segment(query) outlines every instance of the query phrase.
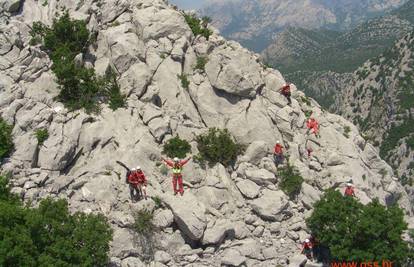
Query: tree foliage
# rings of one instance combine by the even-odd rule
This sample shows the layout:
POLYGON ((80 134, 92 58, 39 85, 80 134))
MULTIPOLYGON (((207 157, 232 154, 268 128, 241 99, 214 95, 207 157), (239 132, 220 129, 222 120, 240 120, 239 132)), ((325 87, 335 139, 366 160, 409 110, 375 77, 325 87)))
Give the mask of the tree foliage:
POLYGON ((57 19, 54 19, 52 27, 50 28, 39 22, 33 23, 31 32, 33 43, 42 42, 44 51, 46 51, 53 62, 52 70, 56 76, 60 88, 60 92, 58 98, 69 108, 73 110, 83 108, 88 112, 99 112, 99 101, 109 102, 109 106, 114 110, 124 105, 125 96, 121 94, 120 89, 116 81, 116 76, 112 70, 104 77, 98 77, 95 73, 94 69, 89 69, 83 66, 79 66, 74 59, 80 53, 86 53, 91 41, 91 37, 86 25, 86 21, 74 20, 71 19, 68 12, 66 12, 57 19))
POLYGON ((338 192, 330 189, 314 206, 314 210, 311 216, 307 220, 307 224, 309 228, 319 239, 321 243, 329 247, 334 260, 341 261, 380 261, 386 259, 392 261, 399 266, 406 262, 409 256, 408 246, 401 236, 403 231, 407 229, 407 225, 404 221, 402 210, 396 206, 386 208, 376 199, 365 206, 352 197, 344 197, 338 192))
POLYGON ((208 132, 204 134, 197 136, 196 140, 199 153, 198 159, 205 160, 212 164, 220 163, 226 166, 233 164, 237 157, 243 150, 243 146, 235 142, 230 134, 227 129, 210 128, 208 132))
POLYGON ((168 157, 172 158, 176 157, 181 158, 185 158, 187 154, 191 151, 191 146, 187 141, 182 139, 181 140, 179 136, 177 136, 173 138, 168 140, 165 144, 163 148, 163 153, 167 155, 168 157))
POLYGON ((1 160, 9 154, 13 148, 12 131, 13 127, 5 122, 0 116, 0 160, 1 160))
POLYGON ((7 179, 1 176, 0 178, 0 266, 107 266, 108 260, 109 242, 112 238, 112 231, 105 218, 101 215, 86 214, 78 212, 72 215, 68 212, 68 204, 66 200, 53 200, 49 198, 41 201, 38 208, 26 208, 19 199, 11 193, 7 185, 7 179))

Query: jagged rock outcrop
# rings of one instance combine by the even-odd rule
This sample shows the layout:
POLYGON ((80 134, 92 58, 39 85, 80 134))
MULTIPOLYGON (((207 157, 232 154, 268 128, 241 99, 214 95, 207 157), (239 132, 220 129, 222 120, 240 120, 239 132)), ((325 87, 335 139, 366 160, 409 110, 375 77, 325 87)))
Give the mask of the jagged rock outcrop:
POLYGON ((215 33, 208 40, 193 35, 182 14, 161 0, 65 1, 49 0, 45 5, 35 0, 20 1, 21 11, 6 17, 8 24, 0 24, 0 115, 13 126, 14 152, 1 164, 1 171, 13 173, 13 191, 35 204, 43 197, 68 198, 71 210, 105 214, 114 230, 114 238, 111 244, 111 266, 141 266, 146 254, 139 235, 132 230, 134 212, 144 208, 154 213, 154 224, 159 228, 150 240, 154 243, 153 260, 157 266, 219 266, 223 265, 268 266, 285 265, 290 257, 298 253, 297 243, 309 235, 303 220, 323 190, 335 186, 341 187, 351 176, 358 189, 358 197, 366 203, 376 196, 385 204, 399 203, 410 216, 413 212, 409 197, 394 180, 391 168, 379 157, 374 148, 363 140, 355 126, 343 118, 323 111, 315 101, 303 102, 304 94, 294 87, 292 107, 276 90, 285 82, 279 71, 264 68, 258 56, 215 33), (50 22, 61 7, 66 7, 72 17, 86 20, 89 29, 97 34, 96 42, 89 48, 90 57, 84 62, 102 75, 110 66, 117 70, 121 90, 128 95, 126 107, 113 111, 103 104, 100 115, 87 114, 83 111, 70 111, 53 99, 58 93, 49 57, 37 46, 29 45, 32 21, 50 22), (159 165, 163 142, 176 135, 188 140, 196 151, 195 136, 207 131, 208 127, 228 128, 237 141, 247 147, 246 153, 238 158, 234 167, 226 168, 220 164, 204 169, 193 161, 186 165, 183 176, 187 184, 184 196, 173 196, 170 177, 162 174, 159 165), (278 139, 286 146, 290 163, 298 169, 306 182, 298 200, 291 200, 280 190, 277 169, 272 160, 272 147, 278 139), (130 166, 140 165, 149 179, 148 195, 161 199, 161 207, 151 198, 134 203, 130 200, 129 189, 124 180, 125 170, 114 161, 119 160, 130 166), (321 124, 321 138, 307 136, 305 127, 306 111, 311 111, 321 124), (50 136, 39 148, 34 133, 39 128, 47 128, 50 136), (209 59, 204 71, 194 69, 199 56, 209 59), (177 75, 188 75, 189 89, 183 88, 177 75), (305 156, 308 144, 313 146, 313 157, 305 156), (344 137, 344 127, 351 130, 344 137), (381 173, 382 169, 388 170, 386 176, 381 173))

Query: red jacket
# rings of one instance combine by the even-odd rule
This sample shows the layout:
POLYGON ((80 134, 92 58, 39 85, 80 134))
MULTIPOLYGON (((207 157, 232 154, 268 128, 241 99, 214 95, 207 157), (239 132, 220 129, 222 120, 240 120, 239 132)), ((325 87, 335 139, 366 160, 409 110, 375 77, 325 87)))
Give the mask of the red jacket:
POLYGON ((303 245, 303 249, 311 249, 313 246, 311 242, 304 242, 303 245))
POLYGON ((351 186, 347 186, 345 190, 345 195, 348 196, 353 196, 355 195, 354 188, 351 186))
POLYGON ((289 94, 290 92, 290 84, 286 84, 288 85, 283 86, 281 89, 282 94, 289 94))
POLYGON ((274 153, 279 155, 282 154, 283 154, 283 146, 280 144, 276 144, 274 148, 274 153))
POLYGON ((147 180, 143 172, 141 171, 132 171, 128 177, 128 182, 132 184, 144 184, 148 181, 147 180))
POLYGON ((313 118, 310 118, 307 122, 307 128, 312 129, 312 128, 317 129, 318 129, 319 125, 317 121, 313 118))

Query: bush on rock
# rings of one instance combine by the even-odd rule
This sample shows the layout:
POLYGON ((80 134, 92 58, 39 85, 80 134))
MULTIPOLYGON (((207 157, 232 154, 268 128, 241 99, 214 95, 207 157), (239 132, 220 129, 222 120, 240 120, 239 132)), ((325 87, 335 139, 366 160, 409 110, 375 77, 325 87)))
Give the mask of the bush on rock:
POLYGON ((199 153, 198 158, 203 161, 208 161, 212 165, 219 163, 223 164, 224 166, 228 166, 234 163, 238 155, 241 154, 244 149, 241 145, 235 142, 227 129, 210 128, 208 132, 204 134, 197 136, 196 140, 199 153))
POLYGON ((287 166, 279 169, 278 174, 281 179, 281 181, 279 185, 282 190, 283 191, 292 199, 293 199, 299 194, 302 187, 302 184, 304 179, 294 167, 288 164, 287 166))
POLYGON ((203 36, 208 40, 212 32, 211 30, 207 28, 207 24, 209 23, 209 18, 208 20, 206 16, 202 19, 197 18, 195 15, 191 14, 184 14, 185 19, 187 23, 191 29, 195 37, 199 35, 203 36))
POLYGON ((181 140, 179 136, 177 136, 173 138, 168 140, 165 144, 163 148, 163 153, 167 155, 168 157, 172 158, 176 157, 181 158, 185 158, 187 154, 191 151, 191 146, 187 141, 182 139, 181 140))
POLYGON ((86 26, 86 22, 78 20, 73 20, 69 17, 69 13, 65 12, 60 18, 54 20, 51 28, 39 22, 33 23, 31 32, 33 43, 43 43, 42 48, 46 51, 53 62, 52 70, 56 76, 60 89, 58 99, 64 103, 68 108, 74 110, 83 108, 88 112, 99 112, 98 102, 109 102, 110 107, 114 110, 120 107, 124 106, 125 97, 121 94, 120 89, 116 81, 116 77, 112 70, 106 77, 97 77, 94 70, 81 66, 75 61, 75 57, 81 53, 86 53, 91 40, 90 34, 86 26))

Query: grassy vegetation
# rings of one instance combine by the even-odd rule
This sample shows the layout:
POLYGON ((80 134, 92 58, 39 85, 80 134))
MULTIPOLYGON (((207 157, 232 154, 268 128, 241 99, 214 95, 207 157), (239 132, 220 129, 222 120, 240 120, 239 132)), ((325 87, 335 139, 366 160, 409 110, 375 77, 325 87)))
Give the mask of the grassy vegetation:
POLYGON ((155 204, 156 208, 160 208, 162 205, 162 201, 159 196, 155 196, 151 197, 155 204))
POLYGON ((49 137, 48 130, 46 129, 39 129, 37 130, 36 130, 35 134, 38 141, 38 144, 41 145, 43 144, 45 140, 49 137))
POLYGON ((344 126, 344 131, 343 135, 347 138, 349 138, 349 134, 351 131, 351 130, 350 126, 344 126))
POLYGON ((206 57, 197 57, 197 62, 195 68, 196 69, 203 71, 205 71, 205 65, 207 64, 208 60, 208 58, 206 57))
POLYGON ((188 79, 186 74, 182 73, 184 74, 177 75, 178 78, 181 82, 181 84, 183 88, 188 90, 189 88, 190 83, 188 79))
POLYGON ((146 210, 144 209, 137 212, 134 217, 135 221, 133 225, 133 229, 138 233, 144 235, 148 235, 152 233, 155 229, 155 227, 153 223, 153 214, 146 210))
POLYGON ((294 167, 288 164, 287 166, 279 169, 278 174, 281 180, 279 186, 291 199, 295 199, 296 197, 300 192, 304 179, 294 167))
POLYGON ((201 161, 206 161, 213 165, 217 163, 220 163, 226 166, 232 165, 235 161, 238 155, 241 154, 244 149, 243 146, 235 142, 233 138, 227 129, 210 128, 208 132, 204 134, 200 135, 196 137, 197 145, 199 152, 199 154, 197 158, 201 161))
POLYGON ((180 158, 185 158, 187 154, 191 152, 191 146, 186 140, 182 139, 177 135, 177 136, 168 140, 164 145, 163 150, 163 154, 164 154, 171 158, 177 157, 180 158))
POLYGON ((13 126, 8 124, 0 116, 0 162, 3 158, 7 157, 12 150, 14 146, 13 144, 12 135, 13 126))
POLYGON ((50 28, 39 22, 34 22, 31 31, 32 39, 31 43, 42 43, 42 48, 46 51, 53 62, 52 70, 56 76, 60 91, 58 96, 58 100, 63 102, 69 109, 74 110, 84 108, 86 112, 99 112, 99 102, 109 102, 111 108, 115 109, 123 106, 125 98, 121 93, 117 83, 115 74, 111 72, 104 77, 97 77, 93 69, 88 69, 82 66, 78 66, 74 61, 75 56, 81 53, 86 53, 92 39, 86 26, 86 22, 78 20, 74 20, 70 18, 67 11, 62 16, 54 20, 50 28))
POLYGON ((212 33, 212 31, 206 27, 210 20, 211 21, 207 16, 202 19, 197 18, 195 15, 191 14, 184 14, 184 17, 187 23, 191 29, 195 37, 200 35, 204 37, 208 40, 212 33))

